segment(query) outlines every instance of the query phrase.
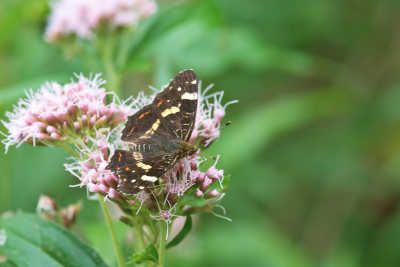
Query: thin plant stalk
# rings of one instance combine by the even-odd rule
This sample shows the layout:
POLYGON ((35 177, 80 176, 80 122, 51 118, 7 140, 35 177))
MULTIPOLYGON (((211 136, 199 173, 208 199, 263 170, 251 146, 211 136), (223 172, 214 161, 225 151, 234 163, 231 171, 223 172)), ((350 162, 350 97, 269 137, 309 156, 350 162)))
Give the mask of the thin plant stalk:
POLYGON ((118 241, 114 227, 112 223, 112 221, 106 205, 101 195, 97 195, 99 196, 99 202, 103 212, 106 222, 112 241, 117 259, 118 265, 118 267, 124 267, 125 265, 120 247, 118 241))
POLYGON ((162 221, 159 221, 160 234, 159 238, 159 262, 158 267, 162 267, 164 266, 165 252, 166 247, 167 227, 166 222, 162 221))
POLYGON ((114 91, 117 95, 121 95, 120 85, 121 75, 117 72, 113 56, 115 53, 116 41, 116 37, 112 34, 110 34, 107 38, 104 44, 100 44, 100 50, 102 55, 102 59, 106 74, 108 82, 108 91, 114 91))

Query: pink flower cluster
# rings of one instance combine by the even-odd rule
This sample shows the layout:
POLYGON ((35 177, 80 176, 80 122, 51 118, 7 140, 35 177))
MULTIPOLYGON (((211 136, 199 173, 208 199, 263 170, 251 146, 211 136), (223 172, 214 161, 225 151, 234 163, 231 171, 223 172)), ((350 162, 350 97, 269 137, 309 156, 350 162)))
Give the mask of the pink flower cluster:
POLYGON ((31 90, 27 93, 27 99, 20 99, 12 112, 5 112, 10 122, 2 121, 9 133, 2 142, 6 145, 6 153, 9 146, 16 144, 27 143, 35 145, 37 141, 46 144, 57 144, 57 142, 75 142, 76 137, 83 137, 94 132, 94 128, 109 127, 113 128, 126 119, 132 112, 133 101, 129 106, 124 103, 114 103, 119 100, 115 97, 111 104, 106 105, 106 90, 100 86, 104 83, 97 74, 93 79, 88 79, 79 74, 77 82, 73 82, 63 85, 63 86, 55 82, 47 83, 35 92, 31 90))
POLYGON ((225 114, 225 110, 228 105, 239 102, 237 100, 228 102, 224 105, 221 104, 224 92, 222 91, 206 96, 206 94, 213 86, 212 84, 201 93, 200 87, 199 97, 200 95, 199 101, 195 128, 189 141, 189 143, 194 144, 196 143, 198 137, 200 136, 200 147, 208 147, 213 141, 219 137, 220 133, 221 122, 225 114), (212 103, 211 100, 215 100, 212 103))
MULTIPOLYGON (((205 172, 200 172, 199 167, 203 162, 198 155, 194 155, 187 159, 183 159, 170 170, 162 176, 163 184, 165 185, 164 190, 169 203, 174 204, 178 198, 184 194, 188 189, 195 185, 201 188, 196 190, 195 197, 202 197, 209 187, 214 183, 218 181, 222 182, 223 176, 223 170, 217 170, 215 167, 218 161, 205 172)), ((213 190, 205 195, 206 198, 218 194, 218 190, 213 190)))
POLYGON ((75 34, 81 38, 88 39, 93 37, 95 30, 101 26, 108 30, 117 27, 124 27, 137 24, 141 20, 155 13, 157 7, 154 0, 84 0, 59 0, 52 3, 52 12, 49 17, 48 24, 45 35, 49 41, 57 41, 66 36, 75 34))

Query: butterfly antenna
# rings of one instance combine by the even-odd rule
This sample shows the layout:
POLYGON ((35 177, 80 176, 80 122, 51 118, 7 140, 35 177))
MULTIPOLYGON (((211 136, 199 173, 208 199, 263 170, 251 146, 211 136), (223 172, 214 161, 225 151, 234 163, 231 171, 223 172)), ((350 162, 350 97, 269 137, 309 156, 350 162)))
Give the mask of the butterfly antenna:
POLYGON ((231 124, 233 122, 230 121, 228 122, 222 126, 218 129, 210 133, 211 134, 222 129, 227 126, 231 124))
MULTIPOLYGON (((200 155, 197 155, 203 159, 203 160, 197 168, 196 170, 199 170, 201 166, 205 163, 206 159, 206 158, 200 155)), ((206 156, 210 157, 211 158, 216 161, 217 161, 217 158, 215 157, 210 156, 206 154, 206 156)))
POLYGON ((204 164, 205 160, 206 160, 203 156, 199 155, 203 160, 197 168, 196 170, 199 170, 202 165, 204 164))
MULTIPOLYGON (((212 157, 212 156, 205 154, 207 153, 201 152, 204 154, 208 157, 214 160, 218 160, 217 159, 216 157, 212 157)), ((202 162, 205 162, 206 158, 200 155, 197 156, 201 157, 204 161, 202 162)))
MULTIPOLYGON (((230 121, 228 122, 222 126, 218 129, 210 133, 211 134, 222 129, 223 128, 231 124, 232 122, 230 121)), ((217 157, 213 157, 208 155, 203 152, 205 155, 211 158, 216 161, 219 159, 217 157)), ((201 157, 205 160, 205 158, 199 155, 201 157)))

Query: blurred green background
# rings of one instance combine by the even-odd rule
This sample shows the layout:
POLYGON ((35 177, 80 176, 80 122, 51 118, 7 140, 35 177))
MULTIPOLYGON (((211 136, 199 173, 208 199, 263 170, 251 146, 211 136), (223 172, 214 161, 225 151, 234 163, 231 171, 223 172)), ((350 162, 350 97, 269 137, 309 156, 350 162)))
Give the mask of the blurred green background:
MULTIPOLYGON (((166 83, 178 72, 187 68, 193 68, 205 85, 215 83, 215 91, 225 90, 224 102, 238 99, 239 103, 228 107, 226 119, 234 123, 222 131, 222 138, 206 153, 221 156, 218 166, 231 176, 231 184, 222 203, 232 223, 208 214, 199 215, 193 232, 185 242, 169 251, 166 266, 322 266, 326 267, 387 266, 400 266, 400 2, 392 0, 302 0, 252 0, 165 1, 159 1, 159 12, 142 23, 130 41, 132 47, 123 84, 123 97, 134 96, 140 91, 151 92, 146 85, 158 87, 166 83)), ((7 1, 0 1, 0 119, 24 93, 24 89, 36 89, 46 81, 68 82, 75 72, 87 75, 98 70, 88 69, 81 58, 66 60, 60 48, 44 41, 43 35, 49 10, 47 1, 7 1)), ((0 153, 0 212, 21 210, 34 212, 40 194, 45 194, 65 205, 83 200, 84 206, 74 230, 83 240, 96 248, 110 265, 114 264, 112 249, 98 203, 86 199, 86 189, 68 187, 79 182, 63 169, 67 155, 62 149, 23 145, 18 148, 12 147, 6 155, 0 153)), ((122 243, 127 229, 116 221, 122 243)))

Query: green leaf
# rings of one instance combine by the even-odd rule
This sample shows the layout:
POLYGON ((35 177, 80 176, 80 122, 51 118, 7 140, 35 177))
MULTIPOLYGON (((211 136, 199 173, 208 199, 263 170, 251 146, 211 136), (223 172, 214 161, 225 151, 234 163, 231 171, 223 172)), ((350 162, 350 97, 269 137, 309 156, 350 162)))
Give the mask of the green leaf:
POLYGON ((224 192, 227 188, 230 182, 230 175, 228 175, 224 177, 222 184, 222 189, 224 192))
POLYGON ((0 267, 16 267, 16 265, 9 261, 3 261, 5 262, 0 262, 0 267))
POLYGON ((176 237, 168 244, 167 243, 166 249, 172 248, 173 247, 177 245, 188 235, 192 228, 192 219, 190 215, 188 215, 186 219, 185 223, 182 229, 176 237))
POLYGON ((186 204, 193 207, 199 207, 203 206, 208 202, 204 199, 202 198, 198 198, 200 199, 197 199, 186 204))
POLYGON ((0 253, 4 255, 11 263, 17 266, 46 266, 50 267, 55 266, 107 266, 106 264, 94 250, 81 242, 72 232, 53 222, 41 218, 35 215, 26 213, 21 213, 17 215, 0 220, 0 229, 4 229, 7 237, 4 246, 0 246, 0 253))
POLYGON ((125 264, 138 263, 142 263, 145 261, 159 262, 158 261, 158 253, 156 249, 153 244, 152 242, 145 250, 143 253, 139 254, 134 254, 133 256, 133 260, 130 262, 129 262, 125 264))

